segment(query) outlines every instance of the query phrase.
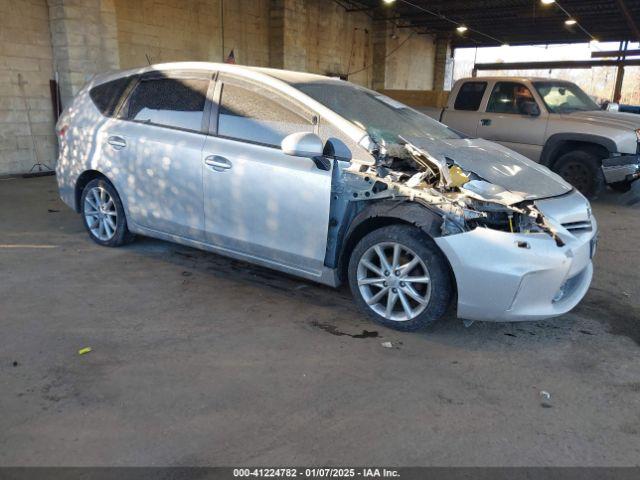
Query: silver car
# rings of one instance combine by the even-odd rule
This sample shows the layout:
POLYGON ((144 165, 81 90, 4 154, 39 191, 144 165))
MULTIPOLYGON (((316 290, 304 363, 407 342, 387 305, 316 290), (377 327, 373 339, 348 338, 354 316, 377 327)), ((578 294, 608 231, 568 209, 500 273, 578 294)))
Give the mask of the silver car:
POLYGON ((416 330, 441 317, 455 300, 460 319, 494 321, 535 320, 565 314, 583 298, 591 283, 597 228, 588 201, 555 173, 506 148, 488 141, 468 138, 392 99, 344 81, 302 73, 210 63, 171 63, 99 76, 88 83, 62 115, 57 126, 60 144, 57 178, 62 199, 81 215, 90 237, 101 246, 122 246, 138 233, 218 253, 332 286, 348 281, 358 306, 375 321, 398 330, 416 330))

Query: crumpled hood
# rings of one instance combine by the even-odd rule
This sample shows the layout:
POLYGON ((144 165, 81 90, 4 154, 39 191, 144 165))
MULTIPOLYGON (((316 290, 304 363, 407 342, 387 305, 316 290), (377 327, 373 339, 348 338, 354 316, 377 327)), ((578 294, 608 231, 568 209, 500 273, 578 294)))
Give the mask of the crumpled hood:
MULTIPOLYGON (((631 131, 640 128, 640 115, 631 113, 594 110, 596 111, 579 111, 557 115, 564 121, 569 121, 574 120, 583 123, 587 123, 597 127, 613 127, 631 131)), ((555 115, 551 115, 550 120, 552 120, 555 115)))
POLYGON ((465 170, 474 173, 486 181, 519 195, 524 199, 531 200, 556 196, 570 192, 574 188, 556 174, 516 152, 500 145, 483 139, 450 139, 433 141, 413 138, 407 138, 413 145, 427 152, 444 164, 447 157, 465 170))

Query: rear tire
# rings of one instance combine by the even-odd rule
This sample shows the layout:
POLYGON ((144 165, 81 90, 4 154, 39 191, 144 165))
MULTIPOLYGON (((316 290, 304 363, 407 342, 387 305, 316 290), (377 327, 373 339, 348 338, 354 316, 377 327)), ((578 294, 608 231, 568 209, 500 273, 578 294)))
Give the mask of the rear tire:
POLYGON ((413 331, 422 329, 443 316, 449 307, 454 291, 453 283, 447 261, 433 240, 418 228, 406 225, 392 225, 372 231, 360 240, 352 252, 348 267, 348 279, 355 302, 364 313, 374 321, 384 326, 401 331, 413 331))
POLYGON ((557 173, 566 181, 572 185, 588 198, 592 199, 598 196, 604 189, 606 184, 600 161, 595 154, 582 150, 575 150, 562 155, 554 164, 552 170, 557 173))
POLYGON ((134 236, 128 229, 124 210, 119 195, 111 183, 104 179, 99 178, 91 181, 84 188, 81 198, 81 212, 84 225, 92 240, 100 245, 110 247, 117 247, 133 241, 134 236))

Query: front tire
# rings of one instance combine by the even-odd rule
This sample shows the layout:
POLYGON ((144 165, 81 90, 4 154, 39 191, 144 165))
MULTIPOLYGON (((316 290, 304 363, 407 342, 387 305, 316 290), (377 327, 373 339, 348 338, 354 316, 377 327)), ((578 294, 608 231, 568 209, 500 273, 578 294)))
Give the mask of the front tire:
POLYGON ((631 190, 632 184, 632 182, 627 181, 623 181, 621 182, 615 182, 608 185, 615 191, 621 193, 625 193, 631 190))
POLYGON ((572 185, 582 193, 586 197, 591 199, 597 197, 604 189, 606 184, 602 170, 600 160, 592 153, 582 150, 575 150, 562 155, 555 163, 552 170, 559 174, 563 179, 572 185))
POLYGON ((111 183, 104 179, 94 179, 85 186, 81 198, 81 211, 84 225, 92 240, 100 245, 110 247, 117 247, 129 242, 134 238, 128 229, 125 214, 119 195, 111 183))
POLYGON ((373 321, 390 328, 403 331, 413 331, 422 329, 443 316, 450 304, 453 294, 453 284, 446 259, 433 241, 419 229, 406 225, 392 225, 375 230, 363 237, 352 252, 348 267, 348 277, 351 290, 357 305, 373 321))

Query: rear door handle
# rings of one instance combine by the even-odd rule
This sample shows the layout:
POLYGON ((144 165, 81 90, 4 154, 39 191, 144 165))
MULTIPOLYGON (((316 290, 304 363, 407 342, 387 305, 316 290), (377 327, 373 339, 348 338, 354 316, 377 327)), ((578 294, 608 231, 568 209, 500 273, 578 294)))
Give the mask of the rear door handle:
POLYGON ((123 137, 119 136, 115 135, 117 136, 110 136, 107 141, 111 146, 118 150, 126 147, 127 146, 127 142, 126 141, 123 137))
POLYGON ((480 123, 481 123, 482 126, 490 126, 492 122, 491 119, 481 119, 480 123))
POLYGON ((223 157, 216 155, 212 155, 205 158, 205 164, 213 169, 217 171, 221 171, 232 168, 231 162, 227 159, 223 157))

